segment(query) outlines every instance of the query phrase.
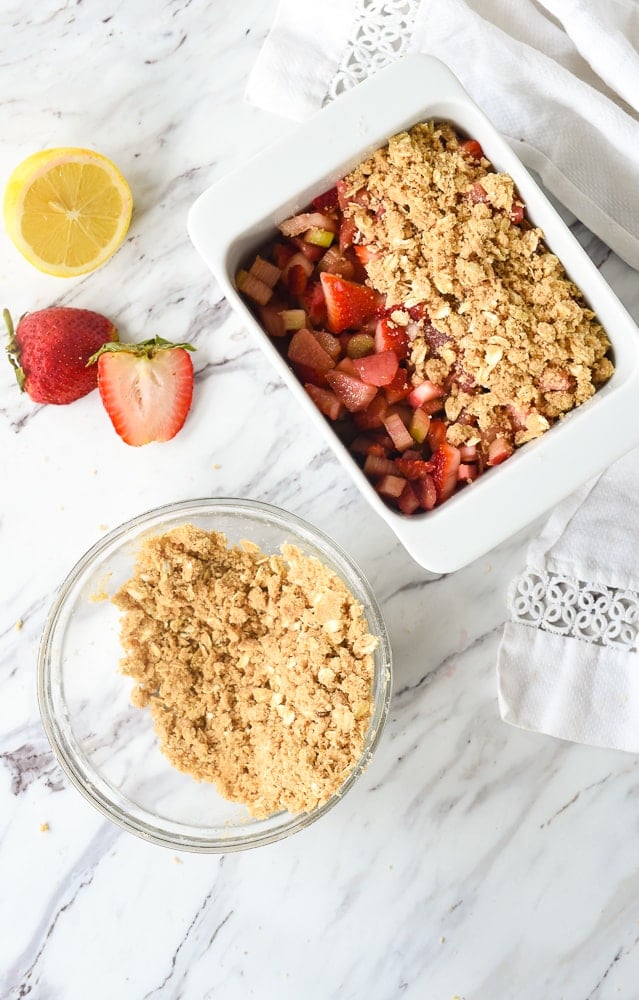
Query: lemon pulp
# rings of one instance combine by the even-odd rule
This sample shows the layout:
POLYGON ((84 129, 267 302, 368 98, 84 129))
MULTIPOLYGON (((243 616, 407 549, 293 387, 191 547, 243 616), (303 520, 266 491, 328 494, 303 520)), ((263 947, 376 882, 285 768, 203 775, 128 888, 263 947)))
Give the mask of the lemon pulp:
POLYGON ((16 168, 9 179, 5 192, 4 215, 7 232, 19 250, 32 264, 48 274, 63 276, 74 276, 92 271, 111 257, 122 243, 129 226, 132 208, 132 196, 127 182, 114 164, 102 155, 90 150, 65 148, 44 150, 29 157, 16 168))

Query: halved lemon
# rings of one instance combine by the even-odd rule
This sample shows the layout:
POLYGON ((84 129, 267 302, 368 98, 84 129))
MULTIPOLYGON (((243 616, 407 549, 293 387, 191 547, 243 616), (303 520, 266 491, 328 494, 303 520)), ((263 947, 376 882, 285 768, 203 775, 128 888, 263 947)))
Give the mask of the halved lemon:
POLYGON ((37 152, 17 166, 8 180, 4 201, 4 222, 10 238, 28 261, 43 272, 57 276, 70 277, 87 273, 97 268, 111 257, 122 243, 129 227, 132 209, 132 196, 128 184, 118 169, 109 159, 94 151, 77 148, 55 148, 37 152))

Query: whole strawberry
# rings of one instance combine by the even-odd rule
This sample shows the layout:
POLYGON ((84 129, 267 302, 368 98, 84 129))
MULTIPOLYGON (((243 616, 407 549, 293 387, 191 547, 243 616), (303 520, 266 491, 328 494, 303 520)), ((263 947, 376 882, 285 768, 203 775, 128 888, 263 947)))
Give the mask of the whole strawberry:
POLYGON ((109 319, 93 311, 68 307, 53 307, 26 314, 21 318, 15 331, 9 312, 4 309, 4 317, 9 333, 7 351, 19 385, 36 403, 68 404, 91 392, 97 385, 97 370, 86 365, 90 357, 104 344, 118 339, 117 330, 109 319))
POLYGON ((104 406, 117 433, 128 445, 139 446, 152 442, 168 441, 175 436, 184 424, 192 401, 194 376, 192 362, 187 352, 195 349, 187 343, 173 343, 158 336, 136 344, 109 343, 100 348, 90 360, 90 364, 97 363, 99 393, 104 406))

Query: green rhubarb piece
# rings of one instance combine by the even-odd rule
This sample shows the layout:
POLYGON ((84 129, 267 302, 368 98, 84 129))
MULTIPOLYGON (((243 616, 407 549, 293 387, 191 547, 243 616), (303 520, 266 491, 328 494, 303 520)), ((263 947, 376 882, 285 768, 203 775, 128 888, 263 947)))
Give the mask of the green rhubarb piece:
POLYGON ((349 358, 354 359, 361 358, 371 354, 374 350, 374 339, 370 334, 360 333, 351 336, 347 344, 346 351, 349 358))
POLYGON ((321 228, 313 228, 308 230, 303 237, 304 241, 316 246, 326 248, 330 247, 334 238, 334 233, 328 230, 321 228))

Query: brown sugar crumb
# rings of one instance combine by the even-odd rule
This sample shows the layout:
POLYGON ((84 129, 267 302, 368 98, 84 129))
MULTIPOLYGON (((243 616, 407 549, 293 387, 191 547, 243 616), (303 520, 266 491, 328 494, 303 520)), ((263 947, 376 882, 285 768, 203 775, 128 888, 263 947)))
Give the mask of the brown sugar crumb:
POLYGON ((121 639, 125 654, 119 669, 137 683, 130 698, 135 706, 149 708, 162 751, 175 767, 199 780, 213 782, 224 797, 245 804, 254 817, 265 817, 284 809, 294 813, 315 809, 337 792, 361 755, 372 708, 373 652, 378 641, 369 633, 364 611, 340 578, 318 560, 304 555, 293 545, 282 545, 280 555, 267 555, 251 542, 230 548, 224 535, 187 525, 144 540, 137 556, 134 576, 115 594, 114 603, 122 610, 121 639))
POLYGON ((425 314, 408 325, 410 341, 409 371, 414 385, 426 379, 446 388, 447 439, 455 445, 481 440, 483 446, 498 434, 518 445, 542 434, 558 418, 587 399, 613 374, 608 338, 558 260, 544 245, 542 231, 526 222, 510 176, 494 172, 488 160, 468 155, 450 124, 429 122, 397 135, 345 178, 346 214, 354 220, 361 240, 375 255, 366 265, 369 283, 400 311, 423 305, 425 314))

